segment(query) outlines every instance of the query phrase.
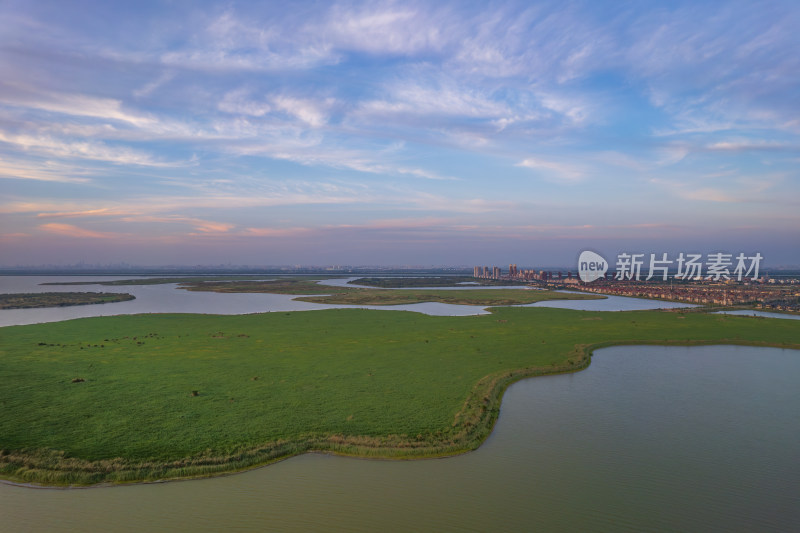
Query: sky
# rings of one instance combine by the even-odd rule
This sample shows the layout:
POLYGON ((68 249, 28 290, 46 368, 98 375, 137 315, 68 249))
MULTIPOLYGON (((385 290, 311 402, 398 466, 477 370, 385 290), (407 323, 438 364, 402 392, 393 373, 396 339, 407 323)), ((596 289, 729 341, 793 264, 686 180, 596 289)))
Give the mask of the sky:
POLYGON ((766 265, 800 265, 800 6, 792 1, 382 2, 0 1, 0 266, 81 263, 287 265, 570 265, 584 248, 604 253, 762 253, 766 265))

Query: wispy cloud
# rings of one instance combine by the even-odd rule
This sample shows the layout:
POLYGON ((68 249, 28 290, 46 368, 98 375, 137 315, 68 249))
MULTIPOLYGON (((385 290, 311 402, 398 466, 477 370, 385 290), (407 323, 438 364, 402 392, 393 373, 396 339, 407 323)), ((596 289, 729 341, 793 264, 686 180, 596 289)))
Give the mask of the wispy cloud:
POLYGON ((181 224, 187 224, 193 227, 195 231, 206 234, 217 233, 226 233, 235 227, 236 224, 210 221, 196 218, 173 215, 168 216, 131 216, 120 218, 121 222, 143 223, 150 222, 172 224, 176 223, 181 224))
POLYGON ((318 166, 352 170, 370 174, 400 177, 411 177, 441 181, 450 181, 459 179, 452 176, 447 176, 422 168, 408 166, 394 161, 398 158, 393 147, 369 149, 363 148, 354 149, 324 143, 324 137, 303 135, 291 137, 276 137, 269 142, 242 142, 229 145, 228 149, 234 153, 252 155, 260 155, 272 158, 291 161, 307 166, 318 166))
POLYGON ((716 203, 754 203, 776 201, 764 195, 784 180, 784 176, 777 174, 766 175, 757 177, 734 175, 730 173, 724 173, 715 175, 701 176, 698 180, 688 181, 680 179, 651 178, 649 182, 678 197, 686 200, 716 203))
POLYGON ((157 167, 166 167, 175 166, 182 163, 173 163, 158 161, 148 154, 126 147, 113 147, 100 142, 67 142, 45 136, 15 135, 0 131, 0 142, 14 144, 24 150, 55 157, 70 158, 77 158, 103 161, 119 165, 135 165, 157 167))
POLYGON ((142 98, 150 95, 159 88, 173 79, 177 74, 173 71, 167 70, 155 79, 134 90, 132 93, 135 98, 142 98))
POLYGON ((800 64, 800 59, 789 51, 797 41, 795 26, 799 19, 797 10, 774 4, 767 6, 735 2, 722 6, 706 16, 704 5, 685 6, 670 12, 658 10, 640 15, 636 24, 632 26, 635 45, 628 48, 624 62, 649 84, 652 103, 672 114, 677 131, 714 131, 753 127, 781 128, 791 123, 794 106, 785 97, 785 90, 797 84, 796 72, 800 64))
POLYGON ((362 112, 377 114, 389 114, 438 115, 468 117, 500 118, 513 114, 503 102, 495 101, 480 92, 461 89, 450 83, 437 86, 426 86, 413 82, 402 82, 388 86, 388 99, 365 102, 361 107, 362 112))
POLYGON ((118 216, 122 214, 127 214, 127 210, 121 210, 118 208, 102 208, 77 211, 52 211, 55 206, 51 205, 45 205, 33 204, 25 207, 25 211, 30 212, 38 212, 36 215, 37 218, 76 218, 101 217, 118 216))
POLYGON ((16 232, 18 233, 0 233, 0 242, 12 243, 16 243, 26 239, 30 239, 31 235, 27 233, 16 232))
POLYGON ((207 191, 201 187, 191 195, 179 196, 175 195, 167 196, 152 195, 110 199, 46 200, 33 202, 13 201, 0 204, 0 214, 26 214, 41 219, 83 218, 90 219, 102 218, 130 223, 151 222, 170 224, 181 223, 220 232, 233 228, 237 224, 227 221, 210 221, 185 214, 202 210, 216 210, 226 212, 226 217, 238 209, 324 205, 358 205, 378 201, 377 194, 363 187, 350 187, 327 183, 286 182, 280 186, 269 185, 259 190, 236 186, 228 190, 220 190, 218 186, 207 191))
POLYGON ((263 116, 271 110, 271 106, 267 103, 263 101, 258 101, 251 98, 251 90, 244 88, 237 88, 226 93, 218 105, 219 110, 227 113, 236 114, 242 114, 257 117, 263 116))
POLYGON ((334 4, 322 22, 310 25, 324 36, 332 48, 378 54, 392 54, 413 55, 423 52, 440 49, 449 39, 447 35, 448 21, 446 9, 433 9, 429 6, 422 7, 409 3, 384 2, 382 3, 363 4, 359 6, 334 4))
POLYGON ((590 110, 587 102, 574 97, 552 94, 540 94, 542 107, 555 112, 567 118, 570 123, 581 124, 589 118, 590 110))
POLYGON ((88 117, 126 123, 139 127, 147 127, 155 123, 155 119, 146 114, 124 109, 121 99, 105 98, 82 94, 66 93, 39 90, 35 87, 14 85, 8 82, 0 82, 0 101, 7 104, 45 111, 80 117, 88 117))
POLYGON ((318 127, 324 125, 327 121, 327 117, 324 108, 329 106, 333 100, 322 102, 285 96, 277 96, 272 99, 275 106, 279 109, 297 118, 306 124, 311 127, 318 127))
POLYGON ((303 41, 292 43, 289 37, 290 33, 298 30, 298 26, 294 24, 284 27, 267 22, 261 23, 246 21, 232 11, 228 11, 213 18, 189 41, 188 46, 161 54, 160 60, 163 64, 181 68, 189 68, 203 70, 234 70, 257 71, 283 69, 303 69, 318 65, 336 62, 336 57, 325 42, 307 37, 303 41))
POLYGON ((80 175, 85 174, 84 170, 66 165, 62 163, 50 161, 39 162, 0 158, 0 178, 33 180, 38 181, 72 183, 87 183, 91 181, 91 178, 80 175))
POLYGON ((539 158, 529 157, 517 164, 517 166, 536 170, 545 171, 546 175, 562 180, 572 182, 582 180, 586 175, 586 171, 576 165, 572 164, 539 158))
POLYGON ((299 227, 284 228, 256 227, 245 229, 241 234, 245 236, 256 237, 293 237, 309 233, 313 231, 313 228, 299 227))
POLYGON ((763 141, 742 139, 738 140, 722 141, 711 143, 705 146, 705 149, 711 151, 733 152, 772 151, 783 151, 796 153, 800 151, 800 144, 791 144, 782 142, 768 141, 763 141))

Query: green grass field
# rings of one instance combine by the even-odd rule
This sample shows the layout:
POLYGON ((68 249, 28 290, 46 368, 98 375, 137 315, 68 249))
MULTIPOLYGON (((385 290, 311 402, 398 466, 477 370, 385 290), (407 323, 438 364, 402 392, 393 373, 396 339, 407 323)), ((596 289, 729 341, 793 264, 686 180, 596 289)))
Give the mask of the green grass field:
POLYGON ((158 314, 91 318, 54 323, 0 328, 0 476, 10 480, 58 485, 137 481, 202 476, 239 470, 305 451, 321 450, 354 455, 405 458, 456 454, 477 447, 490 432, 499 411, 500 398, 507 385, 525 376, 581 369, 588 363, 588 349, 613 344, 674 344, 739 343, 800 348, 799 321, 659 311, 595 312, 531 308, 496 308, 492 314, 466 317, 436 317, 402 311, 330 310, 231 316, 158 314))

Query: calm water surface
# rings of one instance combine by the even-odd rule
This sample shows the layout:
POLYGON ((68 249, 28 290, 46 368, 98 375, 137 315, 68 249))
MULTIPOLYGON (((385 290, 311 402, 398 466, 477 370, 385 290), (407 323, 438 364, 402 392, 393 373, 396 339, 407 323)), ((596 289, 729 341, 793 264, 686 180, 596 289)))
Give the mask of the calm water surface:
POLYGON ((16 531, 377 531, 797 531, 800 524, 800 468, 798 440, 800 433, 800 352, 752 347, 647 347, 611 347, 596 352, 590 369, 576 374, 528 379, 513 385, 506 393, 496 429, 483 446, 473 453, 447 459, 401 462, 363 460, 309 454, 242 474, 206 480, 83 490, 44 490, 0 485, 0 530, 16 531))
POLYGON ((769 318, 776 318, 787 319, 800 320, 800 315, 774 312, 768 312, 757 310, 734 310, 732 311, 720 311, 716 313, 723 314, 749 316, 769 318))
POLYGON ((571 309, 589 311, 628 311, 658 309, 669 309, 689 307, 697 307, 693 304, 690 304, 650 299, 626 297, 611 295, 607 295, 605 299, 585 300, 557 300, 538 302, 530 304, 521 305, 520 307, 545 307, 571 309))

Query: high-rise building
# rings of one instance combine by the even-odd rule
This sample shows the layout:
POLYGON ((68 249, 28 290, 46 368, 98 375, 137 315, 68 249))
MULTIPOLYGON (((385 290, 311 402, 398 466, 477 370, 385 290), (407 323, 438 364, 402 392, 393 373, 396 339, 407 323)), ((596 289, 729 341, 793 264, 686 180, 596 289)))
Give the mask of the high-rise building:
POLYGON ((518 274, 517 265, 515 264, 510 264, 509 267, 509 277, 513 279, 517 277, 519 273, 518 274))

